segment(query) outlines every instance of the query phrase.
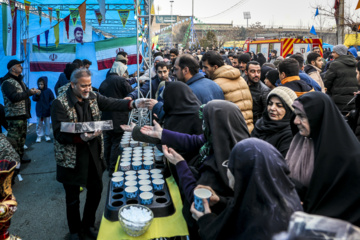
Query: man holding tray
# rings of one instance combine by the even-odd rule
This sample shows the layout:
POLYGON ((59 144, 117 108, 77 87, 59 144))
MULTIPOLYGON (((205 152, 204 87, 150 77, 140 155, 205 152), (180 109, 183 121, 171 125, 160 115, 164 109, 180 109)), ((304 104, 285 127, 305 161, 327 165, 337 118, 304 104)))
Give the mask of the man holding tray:
POLYGON ((105 168, 105 163, 103 157, 103 140, 102 132, 99 130, 92 133, 68 133, 60 131, 61 126, 61 122, 80 122, 101 121, 101 111, 118 111, 125 112, 129 111, 133 108, 142 107, 143 100, 139 99, 134 101, 119 99, 107 98, 92 91, 91 78, 91 72, 87 69, 76 69, 71 76, 71 84, 68 89, 57 97, 52 104, 51 113, 54 136, 55 157, 57 164, 57 180, 63 184, 65 190, 67 219, 70 232, 70 239, 79 239, 83 233, 95 240, 97 236, 97 231, 94 227, 95 219, 95 214, 101 198, 102 188, 102 175, 105 168), (82 221, 80 215, 80 186, 88 188, 82 221))

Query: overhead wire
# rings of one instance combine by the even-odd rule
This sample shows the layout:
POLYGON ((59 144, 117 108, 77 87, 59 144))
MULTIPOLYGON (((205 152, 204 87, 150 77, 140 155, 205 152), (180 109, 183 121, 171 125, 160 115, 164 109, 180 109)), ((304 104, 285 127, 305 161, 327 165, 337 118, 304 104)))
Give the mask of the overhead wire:
POLYGON ((227 11, 231 10, 235 10, 233 9, 240 6, 243 4, 244 4, 250 0, 240 0, 240 1, 229 8, 221 12, 211 16, 207 17, 202 17, 202 19, 206 19, 215 17, 227 12, 227 11))

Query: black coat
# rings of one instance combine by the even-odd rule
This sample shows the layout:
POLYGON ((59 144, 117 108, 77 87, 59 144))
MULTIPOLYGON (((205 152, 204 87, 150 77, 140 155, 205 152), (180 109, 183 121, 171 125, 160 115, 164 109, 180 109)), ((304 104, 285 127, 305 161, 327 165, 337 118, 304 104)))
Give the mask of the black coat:
MULTIPOLYGON (((102 82, 99 88, 99 93, 107 97, 110 97, 118 99, 122 99, 126 97, 133 90, 125 78, 119 76, 115 73, 110 73, 106 79, 102 82)), ((128 123, 128 113, 124 112, 108 112, 104 111, 102 114, 102 120, 113 120, 114 131, 119 133, 123 131, 119 125, 128 123)))
POLYGON ((329 68, 326 73, 325 76, 324 84, 327 89, 327 93, 332 99, 335 103, 339 110, 343 112, 347 112, 355 108, 355 103, 353 102, 347 105, 348 102, 355 96, 352 94, 358 90, 357 84, 356 73, 356 62, 353 56, 347 55, 340 56, 331 63, 329 68))
POLYGON ((252 96, 253 102, 253 120, 254 124, 255 124, 257 120, 261 118, 262 114, 266 107, 267 103, 267 96, 271 90, 271 89, 266 86, 263 82, 259 81, 258 83, 252 83, 249 87, 252 96))

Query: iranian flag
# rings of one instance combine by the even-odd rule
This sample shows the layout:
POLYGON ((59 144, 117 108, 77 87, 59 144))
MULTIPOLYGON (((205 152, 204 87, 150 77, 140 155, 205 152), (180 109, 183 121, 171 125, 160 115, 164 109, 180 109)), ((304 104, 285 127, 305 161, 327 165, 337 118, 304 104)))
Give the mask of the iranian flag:
POLYGON ((16 22, 17 14, 17 8, 15 8, 14 15, 12 18, 11 13, 11 7, 3 3, 2 6, 2 19, 3 27, 2 25, 3 32, 2 30, 3 42, 3 48, 6 56, 11 56, 16 55, 16 50, 17 44, 16 39, 17 41, 17 20, 16 22))
MULTIPOLYGON (((128 55, 128 66, 130 65, 137 64, 136 45, 136 37, 131 37, 127 38, 118 38, 101 41, 95 42, 95 46, 96 56, 98 66, 98 70, 108 69, 111 68, 116 58, 117 53, 121 51, 125 51, 128 55)), ((140 55, 139 63, 141 63, 142 59, 140 55)))
POLYGON ((33 72, 47 71, 54 72, 63 72, 67 63, 71 63, 75 59, 76 55, 76 44, 65 44, 59 45, 56 49, 56 46, 40 47, 36 45, 32 45, 32 52, 30 58, 30 71, 33 72))

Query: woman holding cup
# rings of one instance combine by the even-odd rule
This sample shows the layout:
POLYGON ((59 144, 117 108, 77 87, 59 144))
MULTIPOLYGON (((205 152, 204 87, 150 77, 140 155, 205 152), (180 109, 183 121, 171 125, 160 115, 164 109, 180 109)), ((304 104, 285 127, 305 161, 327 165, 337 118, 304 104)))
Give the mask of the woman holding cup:
POLYGON ((287 229, 291 214, 296 211, 302 211, 301 203, 295 189, 294 185, 288 176, 289 171, 285 161, 281 154, 271 145, 261 140, 253 138, 249 138, 238 143, 232 150, 229 160, 224 162, 223 168, 227 169, 227 175, 229 179, 228 186, 234 190, 234 196, 228 203, 223 212, 218 216, 211 212, 208 201, 203 198, 204 212, 197 211, 193 202, 191 209, 194 218, 198 220, 200 239, 270 239, 275 234, 287 229))

